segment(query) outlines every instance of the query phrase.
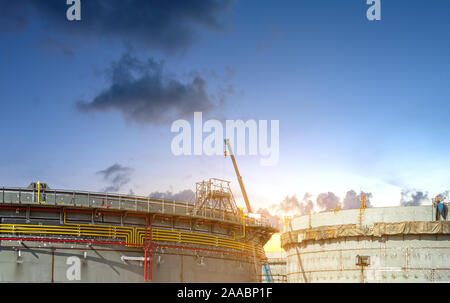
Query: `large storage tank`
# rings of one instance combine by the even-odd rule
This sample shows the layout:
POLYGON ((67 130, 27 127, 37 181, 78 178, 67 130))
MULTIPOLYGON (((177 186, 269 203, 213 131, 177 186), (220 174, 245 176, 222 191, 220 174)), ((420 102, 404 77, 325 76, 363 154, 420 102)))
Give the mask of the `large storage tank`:
POLYGON ((229 195, 222 195, 229 192, 215 190, 202 200, 202 207, 185 202, 167 201, 136 196, 51 189, 44 185, 33 184, 27 188, 0 188, 0 282, 229 282, 261 282, 261 262, 266 259, 263 247, 275 230, 262 220, 258 220, 224 207, 212 206, 208 203, 211 197, 222 203, 229 195))
POLYGON ((436 221, 435 207, 431 205, 425 206, 397 207, 391 207, 345 210, 294 217, 289 224, 289 231, 282 235, 281 244, 287 253, 287 282, 446 282, 450 282, 450 221, 436 221))

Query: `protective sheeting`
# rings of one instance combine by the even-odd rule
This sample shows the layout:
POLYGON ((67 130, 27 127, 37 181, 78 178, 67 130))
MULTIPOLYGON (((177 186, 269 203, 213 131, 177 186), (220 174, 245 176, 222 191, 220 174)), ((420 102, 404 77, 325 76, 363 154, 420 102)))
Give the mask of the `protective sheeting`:
POLYGON ((433 222, 410 222, 388 223, 378 223, 374 224, 373 231, 373 236, 379 237, 383 235, 411 234, 450 234, 450 222, 438 221, 433 222))
POLYGON ((384 235, 396 235, 419 234, 450 234, 450 222, 442 221, 418 221, 414 222, 382 223, 376 223, 370 227, 360 227, 355 224, 342 225, 326 226, 315 228, 298 230, 282 234, 281 239, 281 245, 283 248, 288 245, 294 243, 300 243, 304 241, 316 240, 334 239, 344 237, 348 237, 371 236, 380 237, 384 235))

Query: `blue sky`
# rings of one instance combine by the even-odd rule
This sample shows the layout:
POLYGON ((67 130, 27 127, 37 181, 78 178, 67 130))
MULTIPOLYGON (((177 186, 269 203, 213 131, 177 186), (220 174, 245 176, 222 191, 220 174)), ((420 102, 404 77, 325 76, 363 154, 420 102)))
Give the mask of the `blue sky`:
MULTIPOLYGON (((155 191, 194 189, 194 183, 212 176, 233 180, 233 191, 240 196, 231 161, 220 156, 173 156, 169 147, 174 136, 170 131, 170 124, 140 123, 125 120, 119 110, 81 112, 76 105, 78 101, 91 102, 110 85, 108 74, 113 62, 118 62, 123 54, 130 53, 140 60, 163 61, 166 74, 182 83, 189 83, 196 74, 206 81, 208 94, 216 95, 224 88, 231 86, 234 93, 227 94, 225 104, 210 113, 211 118, 280 120, 280 158, 277 166, 261 167, 257 156, 241 156, 237 159, 252 203, 263 208, 280 201, 286 196, 333 191, 342 198, 348 190, 372 192, 374 206, 398 205, 402 189, 413 189, 428 192, 431 196, 447 190, 450 175, 449 140, 450 87, 449 83, 450 59, 450 2, 442 0, 382 0, 382 21, 369 22, 366 18, 367 5, 364 0, 234 1, 224 8, 210 9, 212 18, 218 18, 219 27, 197 16, 189 22, 172 18, 168 25, 162 21, 160 34, 155 34, 155 29, 126 17, 135 10, 145 11, 136 0, 134 7, 122 10, 116 30, 110 33, 100 23, 110 21, 90 11, 91 7, 82 2, 82 21, 77 24, 66 24, 64 7, 56 3, 57 10, 49 10, 54 0, 17 8, 9 18, 19 18, 25 9, 29 12, 20 26, 6 26, 1 11, 7 1, 0 1, 0 83, 1 116, 0 185, 25 186, 36 180, 46 181, 53 188, 101 190, 109 185, 98 172, 117 163, 133 170, 129 181, 118 190, 145 195, 155 191), (183 40, 187 35, 172 30, 175 25, 188 26, 193 30, 192 40, 174 48, 165 35, 183 40), (147 31, 161 39, 162 43, 144 40, 147 31)), ((193 0, 191 11, 200 12, 203 6, 193 0)), ((183 6, 179 11, 188 10, 178 0, 171 4, 183 6)))

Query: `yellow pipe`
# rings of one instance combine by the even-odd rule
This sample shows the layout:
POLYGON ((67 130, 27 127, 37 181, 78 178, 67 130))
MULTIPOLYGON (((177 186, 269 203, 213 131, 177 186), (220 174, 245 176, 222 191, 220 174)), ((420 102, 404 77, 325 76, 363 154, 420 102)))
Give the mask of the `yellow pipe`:
POLYGON ((245 215, 243 211, 242 207, 239 207, 240 211, 241 211, 241 215, 243 224, 243 235, 237 238, 238 239, 245 238, 245 215))
POLYGON ((17 232, 21 231, 26 232, 30 232, 34 230, 41 230, 55 235, 62 234, 66 231, 72 232, 68 234, 81 235, 94 235, 101 236, 105 237, 105 236, 113 238, 126 238, 126 242, 128 242, 129 234, 130 233, 126 233, 118 232, 114 234, 108 231, 90 231, 74 229, 61 229, 43 228, 39 229, 19 227, 8 227, 10 228, 1 227, 0 230, 8 231, 13 232, 17 232), (95 234, 91 232, 96 232, 95 234))
MULTIPOLYGON (((158 239, 164 240, 165 239, 174 241, 198 243, 199 244, 206 244, 215 246, 230 247, 234 248, 242 246, 248 250, 251 246, 240 243, 234 243, 213 237, 200 237, 197 235, 193 235, 185 234, 163 230, 159 231, 156 231, 154 236, 156 241, 158 239), (161 235, 158 233, 161 232, 161 235)), ((33 231, 34 229, 32 226, 28 227, 22 227, 15 225, 3 226, 3 232, 34 233, 63 234, 77 235, 108 236, 113 237, 111 229, 105 230, 98 230, 93 233, 81 228, 60 228, 52 226, 51 227, 39 226, 33 226, 40 231, 33 231)), ((116 231, 115 236, 117 238, 127 238, 130 234, 129 232, 125 232, 116 231)), ((141 242, 133 242, 137 244, 141 242)))
POLYGON ((43 203, 42 204, 46 203, 46 201, 42 201, 41 203, 40 198, 40 181, 37 182, 38 188, 38 204, 39 204, 43 203))
MULTIPOLYGON (((82 232, 91 231, 104 232, 112 235, 113 234, 122 234, 129 233, 129 231, 117 231, 113 232, 112 230, 107 230, 84 228, 70 228, 69 226, 69 229, 61 227, 49 226, 27 226, 11 225, 13 224, 7 225, 3 224, 1 225, 7 227, 12 226, 13 228, 24 229, 33 229, 33 227, 37 227, 37 229, 57 230, 65 231, 70 230, 77 230, 82 232)), ((0 229, 2 228, 1 226, 0 229)))
MULTIPOLYGON (((137 246, 143 243, 145 229, 141 228, 121 227, 106 225, 76 224, 66 222, 66 212, 64 212, 64 224, 66 225, 61 227, 55 226, 31 225, 27 224, 0 224, 0 232, 4 233, 8 232, 37 234, 37 233, 57 235, 70 235, 91 236, 121 238, 125 239, 126 246, 137 246), (133 242, 129 244, 130 236, 133 242)), ((167 241, 198 244, 236 249, 244 251, 252 251, 255 245, 246 244, 227 237, 209 235, 205 234, 179 231, 174 231, 162 229, 153 229, 152 238, 157 241, 167 241)), ((242 215, 244 226, 242 237, 245 237, 245 215, 242 215)), ((260 247, 256 246, 257 250, 261 255, 263 251, 260 247)))
POLYGON ((192 242, 203 243, 201 244, 207 243, 215 246, 230 247, 244 247, 248 250, 251 250, 254 246, 239 242, 234 243, 228 239, 219 239, 218 237, 212 236, 202 235, 202 237, 186 234, 182 235, 181 233, 186 233, 184 232, 177 232, 166 230, 154 230, 153 237, 156 240, 170 239, 174 241, 187 242, 185 241, 191 240, 192 242))
MULTIPOLYGON (((172 233, 176 234, 177 238, 180 235, 186 237, 192 238, 196 238, 211 239, 211 240, 216 242, 217 241, 225 243, 231 243, 235 242, 232 239, 215 236, 202 234, 190 233, 182 232, 178 232, 166 230, 162 230, 154 229, 154 234, 163 233, 168 234, 172 234, 172 233)), ((141 231, 139 231, 139 236, 142 237, 141 231)))
MULTIPOLYGON (((66 220, 66 211, 64 211, 63 220, 63 221, 65 225, 80 226, 98 227, 100 228, 111 227, 108 225, 109 226, 101 225, 85 224, 67 223, 66 220)), ((117 227, 117 228, 131 231, 131 235, 130 235, 133 242, 134 243, 136 243, 135 230, 135 228, 131 227, 117 227)), ((132 246, 134 245, 127 245, 127 247, 132 246)), ((127 242, 128 244, 128 240, 127 238, 127 242)))
POLYGON ((72 231, 74 232, 69 234, 82 235, 96 235, 88 232, 92 232, 91 231, 100 233, 97 236, 105 236, 113 237, 115 236, 120 238, 125 236, 127 239, 130 233, 126 231, 125 232, 117 231, 113 234, 110 230, 85 230, 81 228, 66 228, 54 226, 30 225, 0 224, 0 230, 5 230, 17 232, 21 230, 28 231, 35 230, 33 229, 48 231, 47 233, 57 234, 61 234, 61 232, 66 231, 72 231), (59 231, 60 233, 56 232, 59 231))
MULTIPOLYGON (((179 237, 175 235, 163 235, 155 234, 154 236, 155 240, 158 239, 168 238, 183 242, 184 241, 195 241, 212 244, 212 245, 217 246, 239 246, 240 242, 232 243, 222 243, 219 241, 214 240, 216 239, 199 239, 193 238, 179 237)), ((244 246, 248 247, 250 246, 246 245, 244 246)))
MULTIPOLYGON (((62 231, 68 231, 75 230, 79 232, 101 232, 106 233, 111 235, 112 234, 111 231, 103 230, 88 230, 78 229, 68 228, 70 229, 65 228, 61 228, 46 226, 42 226, 42 228, 36 228, 39 229, 45 230, 62 231)), ((17 227, 13 225, 9 226, 9 229, 17 229, 30 230, 34 230, 34 228, 32 227, 17 227)), ((0 229, 8 229, 8 226, 4 226, 6 227, 0 227, 0 229)), ((127 233, 121 232, 117 232, 114 234, 125 234, 127 233)))
MULTIPOLYGON (((200 244, 204 244, 204 243, 196 241, 181 241, 184 243, 200 244)), ((164 238, 160 240, 175 242, 178 242, 178 239, 168 239, 164 238)), ((220 246, 222 247, 231 248, 235 249, 240 247, 232 246, 220 246)), ((250 248, 245 248, 247 249, 242 248, 239 250, 246 251, 252 251, 252 249, 250 248)))
MULTIPOLYGON (((163 229, 153 229, 153 231, 160 231, 171 232, 187 234, 192 235, 190 234, 194 235, 207 236, 212 236, 210 235, 201 233, 189 232, 178 231, 174 231, 163 229)), ((214 236, 212 237, 224 238, 222 239, 232 240, 232 238, 221 236, 214 236)), ((146 230, 143 228, 136 228, 139 230, 143 232, 146 230)))
MULTIPOLYGON (((43 234, 62 235, 60 234, 67 235, 79 235, 79 233, 75 232, 61 232, 59 233, 43 231, 36 231, 22 230, 24 231, 18 230, 0 230, 0 232, 9 232, 18 233, 37 234, 43 234)), ((85 233, 84 236, 104 236, 104 234, 97 234, 85 233)))
MULTIPOLYGON (((214 236, 205 234, 195 233, 186 232, 176 231, 165 230, 157 229, 153 229, 153 230, 155 234, 160 233, 164 233, 169 234, 174 233, 178 235, 179 234, 183 235, 187 237, 198 237, 209 238, 220 241, 227 242, 234 242, 232 238, 228 238, 219 236, 214 236)), ((142 237, 141 233, 144 231, 139 230, 138 232, 142 237)))
MULTIPOLYGON (((111 231, 92 230, 70 229, 72 228, 66 229, 68 228, 54 228, 46 226, 42 226, 41 228, 36 228, 36 230, 58 231, 75 231, 78 233, 94 232, 98 232, 104 235, 105 234, 112 235, 111 231)), ((11 230, 9 229, 16 230, 35 230, 35 228, 19 227, 17 227, 13 225, 10 226, 0 227, 0 230, 11 230)), ((114 234, 125 235, 129 234, 130 233, 117 232, 114 234)))

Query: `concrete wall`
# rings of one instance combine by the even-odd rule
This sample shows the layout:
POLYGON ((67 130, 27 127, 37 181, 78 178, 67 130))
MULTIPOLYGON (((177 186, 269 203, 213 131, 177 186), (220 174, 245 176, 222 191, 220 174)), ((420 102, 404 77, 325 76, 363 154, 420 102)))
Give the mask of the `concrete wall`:
MULTIPOLYGON (((351 237, 303 242, 293 246, 287 251, 287 276, 288 282, 401 282, 450 282, 450 234, 435 234, 433 235, 397 235, 378 237, 351 237), (370 256, 370 265, 363 267, 356 265, 356 255, 370 256)), ((432 221, 432 206, 417 206, 415 207, 395 207, 373 208, 367 209, 362 213, 363 225, 369 226, 381 222, 432 221)), ((297 217, 292 220, 293 229, 305 229, 309 227, 315 227, 348 224, 359 224, 360 209, 315 214, 308 216, 297 217)))
MULTIPOLYGON (((282 283, 287 282, 286 269, 286 254, 283 250, 279 252, 266 252, 266 254, 272 275, 273 281, 276 283, 282 283)), ((263 278, 263 282, 266 282, 266 278, 264 276, 263 278)), ((264 271, 262 274, 264 275, 264 271)))
MULTIPOLYGON (((372 225, 377 222, 393 223, 394 222, 423 221, 429 221, 434 220, 435 213, 431 205, 423 205, 425 206, 403 207, 390 207, 368 208, 361 212, 362 224, 365 225, 372 225)), ((359 224, 360 216, 360 209, 353 209, 351 210, 343 210, 335 212, 327 212, 315 214, 308 216, 293 217, 292 221, 292 226, 293 230, 335 225, 354 224, 359 224)))
MULTIPOLYGON (((131 250, 119 251, 98 247, 94 249, 84 246, 76 246, 59 245, 52 255, 52 250, 48 245, 40 247, 25 247, 17 245, 17 241, 3 241, 0 250, 0 282, 32 282, 49 283, 53 281, 66 283, 71 282, 144 282, 144 261, 122 261, 121 256, 136 257, 142 257, 142 252, 131 250), (80 261, 80 280, 70 280, 67 275, 73 264, 67 264, 67 259, 76 256, 80 261), (21 256, 17 257, 20 249, 21 256), (83 257, 86 251, 86 258, 83 257)), ((152 270, 153 282, 258 282, 255 272, 255 264, 234 259, 202 254, 203 259, 198 258, 194 255, 184 254, 180 250, 178 254, 166 251, 155 251, 152 260, 152 270)))

